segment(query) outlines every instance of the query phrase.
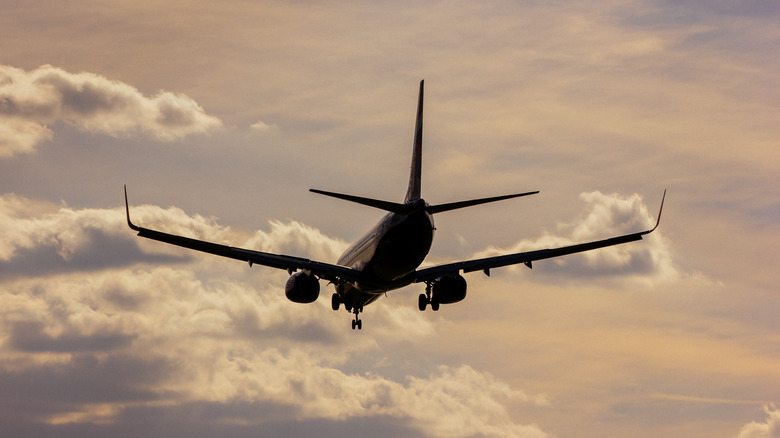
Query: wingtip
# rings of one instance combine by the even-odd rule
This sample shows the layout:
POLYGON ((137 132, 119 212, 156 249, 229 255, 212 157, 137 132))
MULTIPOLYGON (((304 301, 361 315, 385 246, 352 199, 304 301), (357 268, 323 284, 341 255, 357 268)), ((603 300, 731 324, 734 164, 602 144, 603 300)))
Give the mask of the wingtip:
POLYGON ((663 194, 662 199, 657 218, 657 221, 654 227, 646 233, 650 233, 656 230, 660 224, 661 218, 662 213, 665 200, 666 192, 667 194, 667 189, 664 189, 664 193, 663 194))
POLYGON ((130 218, 129 208, 129 204, 127 194, 127 188, 125 183, 124 188, 124 192, 126 211, 126 218, 128 226, 132 229, 136 231, 140 231, 139 227, 133 224, 130 218))

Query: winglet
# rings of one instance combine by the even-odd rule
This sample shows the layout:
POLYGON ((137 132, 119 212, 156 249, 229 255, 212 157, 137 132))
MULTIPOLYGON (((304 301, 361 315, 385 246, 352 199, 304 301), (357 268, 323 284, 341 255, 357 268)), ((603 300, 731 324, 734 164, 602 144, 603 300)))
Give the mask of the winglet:
POLYGON ((661 218, 664 203, 667 190, 665 188, 663 195, 662 200, 657 219, 657 221, 654 227, 642 234, 648 234, 653 232, 659 226, 661 218))
POLYGON ((127 195, 127 189, 125 184, 124 186, 124 192, 126 208, 126 213, 127 223, 130 228, 136 231, 141 231, 140 228, 135 225, 131 222, 129 210, 129 205, 127 195))

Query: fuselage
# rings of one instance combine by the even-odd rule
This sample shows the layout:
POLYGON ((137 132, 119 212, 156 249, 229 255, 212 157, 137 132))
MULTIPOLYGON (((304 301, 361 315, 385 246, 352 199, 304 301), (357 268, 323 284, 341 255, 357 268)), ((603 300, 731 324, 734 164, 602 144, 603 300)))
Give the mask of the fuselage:
POLYGON ((358 307, 371 303, 387 291, 407 285, 413 282, 412 274, 423 261, 431 248, 435 229, 432 215, 425 211, 425 202, 421 199, 413 202, 417 208, 407 214, 389 213, 380 220, 377 225, 343 253, 339 259, 338 264, 356 269, 361 271, 361 278, 357 282, 338 285, 339 291, 353 306, 358 307))

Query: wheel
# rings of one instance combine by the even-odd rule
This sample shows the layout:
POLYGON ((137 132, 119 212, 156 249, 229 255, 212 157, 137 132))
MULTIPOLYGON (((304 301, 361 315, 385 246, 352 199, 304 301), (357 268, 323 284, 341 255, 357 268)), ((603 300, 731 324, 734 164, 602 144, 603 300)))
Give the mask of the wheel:
POLYGON ((335 292, 332 296, 332 308, 335 312, 336 311, 338 310, 341 303, 341 300, 338 294, 336 293, 335 292))
POLYGON ((358 330, 362 330, 362 320, 358 320, 357 323, 357 328, 358 330))
POLYGON ((354 331, 357 326, 358 322, 354 320, 352 322, 352 328, 354 331))
POLYGON ((418 306, 420 311, 425 311, 428 302, 427 298, 425 294, 420 294, 418 300, 418 306))
POLYGON ((431 307, 433 311, 438 311, 439 309, 440 304, 437 299, 435 299, 435 298, 431 300, 431 307))

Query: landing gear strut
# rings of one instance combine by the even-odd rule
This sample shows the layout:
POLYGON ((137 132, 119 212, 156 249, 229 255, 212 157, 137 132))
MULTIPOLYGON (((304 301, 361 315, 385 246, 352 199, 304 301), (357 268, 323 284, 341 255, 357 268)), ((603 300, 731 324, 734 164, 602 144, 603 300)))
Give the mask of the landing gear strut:
POLYGON ((439 311, 439 304, 438 300, 432 297, 432 286, 431 282, 426 282, 426 291, 424 294, 420 294, 418 298, 418 306, 420 311, 425 311, 428 304, 430 304, 433 311, 439 311))

